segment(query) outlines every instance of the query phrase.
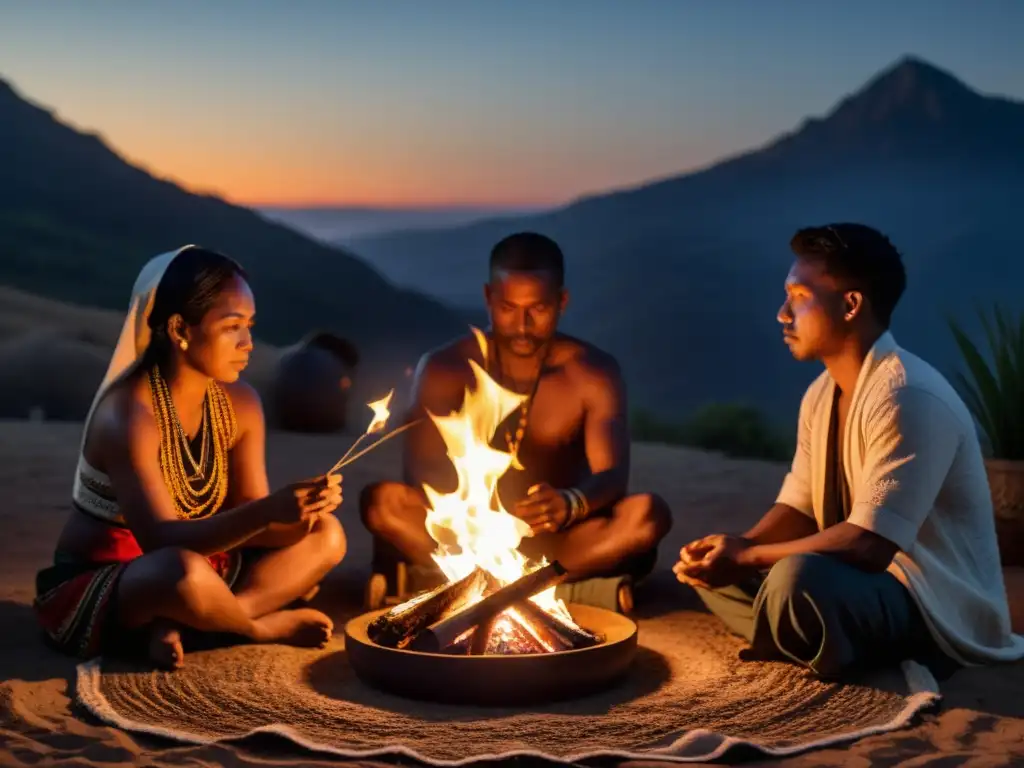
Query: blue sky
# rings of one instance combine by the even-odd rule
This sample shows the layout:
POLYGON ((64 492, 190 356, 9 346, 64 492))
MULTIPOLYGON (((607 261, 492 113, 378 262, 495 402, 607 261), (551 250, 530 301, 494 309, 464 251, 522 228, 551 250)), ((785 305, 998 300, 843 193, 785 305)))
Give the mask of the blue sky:
POLYGON ((798 0, 381 0, 163 2, 0 0, 0 77, 79 127, 100 131, 120 152, 158 174, 242 203, 471 204, 555 204, 585 193, 685 171, 768 140, 811 114, 819 114, 905 53, 915 54, 944 67, 981 91, 1024 98, 1024 0, 850 2, 798 0))

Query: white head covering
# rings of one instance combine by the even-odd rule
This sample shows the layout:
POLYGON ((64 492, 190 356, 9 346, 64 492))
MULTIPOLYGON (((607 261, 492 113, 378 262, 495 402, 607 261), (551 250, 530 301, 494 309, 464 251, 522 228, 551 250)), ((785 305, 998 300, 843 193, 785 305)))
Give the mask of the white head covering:
POLYGON ((149 344, 151 335, 148 322, 157 289, 170 263, 182 252, 195 246, 187 245, 173 251, 167 252, 153 258, 142 267, 133 287, 129 308, 114 352, 103 379, 94 397, 84 423, 80 448, 84 449, 85 441, 94 411, 102 397, 113 385, 130 375, 137 367, 149 344))

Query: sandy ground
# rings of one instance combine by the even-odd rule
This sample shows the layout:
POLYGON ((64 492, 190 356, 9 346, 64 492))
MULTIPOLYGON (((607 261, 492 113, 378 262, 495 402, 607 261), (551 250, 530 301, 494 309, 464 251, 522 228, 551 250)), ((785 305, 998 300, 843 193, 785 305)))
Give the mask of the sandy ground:
MULTIPOLYGON (((333 765, 274 741, 210 747, 172 745, 155 739, 137 737, 105 726, 77 710, 73 702, 74 663, 42 647, 30 611, 35 571, 49 560, 58 529, 66 518, 80 425, 0 422, 0 681, 0 764, 21 766, 202 766, 333 765)), ((848 749, 821 751, 787 761, 787 765, 1024 765, 1024 665, 961 672, 944 683, 945 705, 942 712, 905 731, 862 740, 848 749)), ((678 547, 695 536, 715 530, 741 530, 771 504, 785 468, 779 465, 730 460, 697 451, 639 444, 634 451, 633 489, 660 492, 674 508, 675 522, 651 590, 674 590, 681 603, 694 604, 691 591, 675 584, 667 570, 678 547)), ((347 500, 340 514, 349 536, 349 554, 323 590, 335 599, 358 599, 369 564, 369 540, 358 521, 355 502, 364 483, 396 474, 398 454, 389 445, 350 468, 345 480, 347 500)), ((268 460, 273 485, 326 470, 348 445, 347 437, 312 437, 275 433, 269 437, 268 460)), ((1017 631, 1024 629, 1024 571, 1010 570, 1007 577, 1017 631)))

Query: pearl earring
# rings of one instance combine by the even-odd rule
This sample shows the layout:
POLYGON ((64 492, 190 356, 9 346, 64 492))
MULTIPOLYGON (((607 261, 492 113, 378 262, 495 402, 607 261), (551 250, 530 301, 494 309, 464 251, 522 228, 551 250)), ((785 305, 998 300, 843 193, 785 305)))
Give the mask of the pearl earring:
POLYGON ((188 342, 184 340, 183 339, 180 343, 180 347, 182 351, 183 351, 187 350, 188 346, 188 342))

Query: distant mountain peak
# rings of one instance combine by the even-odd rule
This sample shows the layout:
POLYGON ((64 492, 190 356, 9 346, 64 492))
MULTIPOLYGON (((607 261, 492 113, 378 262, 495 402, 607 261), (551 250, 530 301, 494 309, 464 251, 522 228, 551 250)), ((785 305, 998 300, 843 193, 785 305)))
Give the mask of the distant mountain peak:
POLYGON ((933 159, 958 155, 967 158, 996 155, 1018 157, 1024 142, 1024 103, 980 93, 949 72, 917 56, 905 55, 879 72, 861 87, 841 100, 823 117, 809 118, 796 130, 748 156, 751 160, 809 166, 825 161, 832 166, 841 162, 901 161, 927 156, 933 159))
POLYGON ((857 105, 862 111, 866 107, 875 119, 882 119, 906 110, 930 112, 936 117, 939 111, 962 108, 984 97, 949 72, 915 56, 905 56, 870 80, 867 84, 845 101, 843 105, 857 105))
POLYGON ((889 81, 904 83, 914 86, 923 87, 935 86, 952 88, 957 90, 975 92, 951 72, 917 56, 908 54, 900 58, 889 67, 883 70, 869 83, 868 87, 873 83, 877 84, 889 81))

